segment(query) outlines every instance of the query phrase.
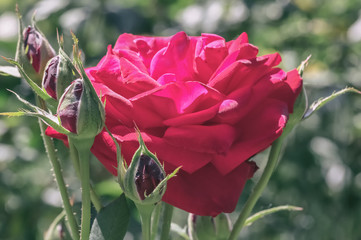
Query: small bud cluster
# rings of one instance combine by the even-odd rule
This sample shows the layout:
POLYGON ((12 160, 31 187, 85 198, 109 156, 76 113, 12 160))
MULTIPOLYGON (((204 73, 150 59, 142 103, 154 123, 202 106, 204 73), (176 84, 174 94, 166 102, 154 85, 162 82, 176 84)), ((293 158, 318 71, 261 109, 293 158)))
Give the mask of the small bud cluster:
MULTIPOLYGON (((38 30, 34 24, 23 29, 21 18, 19 16, 19 39, 16 57, 16 61, 24 74, 24 78, 30 78, 30 81, 35 84, 35 91, 40 89, 40 96, 52 106, 54 111, 57 104, 57 109, 58 123, 62 126, 55 128, 58 130, 65 129, 61 133, 70 134, 74 137, 82 139, 92 139, 103 129, 105 118, 105 114, 104 107, 86 74, 79 59, 75 59, 76 64, 75 66, 60 46, 58 55, 56 55, 54 50, 44 35, 38 30)), ((51 118, 47 123, 54 123, 51 118)), ((61 39, 58 44, 62 45, 61 39)), ((77 45, 77 40, 74 44, 77 45)))

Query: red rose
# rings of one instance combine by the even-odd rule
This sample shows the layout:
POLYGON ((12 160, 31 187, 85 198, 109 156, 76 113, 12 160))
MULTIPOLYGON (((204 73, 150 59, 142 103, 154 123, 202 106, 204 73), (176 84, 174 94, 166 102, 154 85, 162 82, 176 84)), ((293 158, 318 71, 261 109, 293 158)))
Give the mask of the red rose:
MULTIPOLYGON (((287 73, 276 66, 282 61, 278 53, 257 57, 258 49, 249 43, 245 32, 235 40, 227 42, 221 37, 213 34, 203 34, 199 37, 189 37, 182 31, 171 37, 147 37, 123 34, 118 39, 113 49, 109 46, 107 54, 96 66, 86 70, 97 92, 106 100, 106 125, 121 145, 123 157, 129 162, 138 146, 137 134, 134 129, 134 123, 138 126, 148 148, 157 155, 168 173, 181 165, 182 167, 177 176, 169 181, 163 201, 194 214, 215 216, 221 212, 230 212, 234 210, 245 183, 257 169, 255 163, 246 160, 268 147, 280 136, 302 86, 302 80, 295 69, 287 73)), ((92 150, 94 154, 110 172, 116 175, 116 151, 113 141, 104 130, 95 140, 92 150)))

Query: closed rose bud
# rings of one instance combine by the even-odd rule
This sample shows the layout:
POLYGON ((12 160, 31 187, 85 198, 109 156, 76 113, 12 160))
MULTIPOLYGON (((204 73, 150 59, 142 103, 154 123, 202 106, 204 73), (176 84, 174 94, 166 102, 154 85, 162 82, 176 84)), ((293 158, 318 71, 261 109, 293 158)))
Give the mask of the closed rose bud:
POLYGON ((67 88, 64 94, 60 100, 59 106, 57 112, 58 116, 60 119, 62 126, 67 129, 73 133, 77 134, 77 120, 78 120, 80 100, 82 95, 83 89, 83 82, 81 79, 77 79, 67 88))
POLYGON ((136 173, 135 179, 135 183, 140 200, 144 200, 146 195, 148 195, 154 191, 154 190, 165 177, 165 176, 162 170, 152 157, 151 157, 147 155, 141 155, 139 161, 136 173))
POLYGON ((198 216, 193 214, 189 214, 188 223, 188 233, 191 240, 225 240, 229 237, 231 229, 231 222, 229 217, 226 213, 221 213, 217 217, 203 216, 198 216))
POLYGON ((49 43, 43 34, 38 31, 35 26, 29 26, 24 29, 20 18, 19 20, 19 38, 16 56, 16 60, 22 65, 25 71, 30 77, 34 81, 40 85, 44 70, 46 65, 48 61, 56 55, 54 50, 49 43))
POLYGON ((58 75, 59 56, 56 56, 50 60, 49 61, 45 69, 43 77, 43 81, 42 83, 43 87, 49 95, 55 99, 57 99, 56 88, 56 83, 58 75))
POLYGON ((125 168, 123 159, 121 157, 118 166, 118 180, 121 187, 126 196, 137 204, 140 205, 149 205, 158 203, 162 198, 166 190, 167 181, 174 176, 178 172, 179 168, 175 170, 172 174, 166 176, 166 174, 162 166, 156 156, 147 149, 140 133, 139 134, 139 141, 140 145, 133 157, 128 169, 125 168))
POLYGON ((24 30, 23 35, 24 47, 25 53, 30 62, 34 68, 36 72, 39 72, 40 68, 41 60, 41 56, 40 49, 43 41, 41 36, 39 32, 36 31, 34 27, 29 26, 24 30))
POLYGON ((98 97, 94 91, 81 79, 76 79, 65 91, 59 101, 57 112, 58 117, 60 120, 62 126, 67 129, 71 132, 75 134, 77 138, 86 138, 88 139, 93 138, 103 129, 105 117, 104 108, 98 97))
POLYGON ((70 85, 72 81, 79 77, 71 62, 62 50, 60 54, 56 56, 49 60, 45 68, 44 74, 43 76, 42 85, 46 92, 53 98, 57 100, 64 92, 66 88, 70 85))

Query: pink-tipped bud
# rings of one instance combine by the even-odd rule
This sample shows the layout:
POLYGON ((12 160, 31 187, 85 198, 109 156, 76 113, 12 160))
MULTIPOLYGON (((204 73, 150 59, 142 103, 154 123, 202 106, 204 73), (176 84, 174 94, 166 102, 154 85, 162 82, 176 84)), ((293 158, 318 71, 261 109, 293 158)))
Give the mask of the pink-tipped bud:
POLYGON ((50 60, 49 61, 47 66, 45 69, 43 77, 43 83, 42 83, 44 88, 49 95, 55 99, 57 99, 56 88, 56 84, 58 76, 58 70, 59 60, 59 56, 56 56, 50 60))
POLYGON ((21 66, 26 73, 31 79, 31 80, 40 85, 45 67, 48 61, 56 55, 54 50, 45 37, 35 26, 29 26, 24 29, 20 16, 19 18, 19 35, 16 55, 15 59, 21 66))
POLYGON ((83 83, 81 79, 78 79, 73 82, 65 92, 62 98, 59 103, 58 112, 57 111, 59 119, 60 118, 62 126, 67 129, 71 132, 77 134, 77 123, 79 115, 79 107, 82 94, 83 90, 83 83))
POLYGON ((42 37, 38 31, 36 31, 34 27, 30 26, 29 25, 26 29, 25 27, 23 34, 24 48, 26 55, 33 67, 36 72, 39 73, 41 62, 41 55, 40 50, 43 42, 42 37))
POLYGON ((42 81, 42 85, 45 91, 53 98, 57 100, 61 97, 67 87, 76 79, 80 77, 80 76, 69 58, 61 48, 58 55, 49 60, 45 68, 45 69, 42 81))
POLYGON ((64 92, 59 101, 57 112, 58 117, 62 126, 71 132, 76 135, 72 136, 81 139, 93 139, 96 135, 100 133, 104 126, 105 118, 105 114, 104 107, 89 81, 89 85, 84 79, 76 79, 64 92))

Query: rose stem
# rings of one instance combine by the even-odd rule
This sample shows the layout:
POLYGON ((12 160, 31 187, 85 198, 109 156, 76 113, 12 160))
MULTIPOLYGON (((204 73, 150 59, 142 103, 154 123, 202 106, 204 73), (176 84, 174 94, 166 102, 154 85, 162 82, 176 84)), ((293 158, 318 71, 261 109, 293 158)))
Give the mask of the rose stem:
MULTIPOLYGON (((69 144, 70 154, 73 166, 77 175, 80 180, 81 177, 80 172, 79 159, 77 151, 73 143, 69 138, 69 144)), ((93 204, 97 212, 99 212, 102 207, 103 207, 101 202, 98 196, 93 189, 92 185, 90 183, 90 195, 91 201, 93 204)))
MULTIPOLYGON (((64 179, 62 174, 62 170, 59 161, 57 157, 53 140, 45 134, 46 126, 39 118, 39 123, 41 134, 47 154, 53 169, 55 177, 61 196, 64 208, 66 215, 71 231, 73 239, 79 239, 78 226, 74 217, 71 204, 70 203, 68 194, 64 179)), ((37 102, 39 106, 46 110, 45 104, 42 100, 37 98, 37 102)))
POLYGON ((171 223, 173 212, 174 207, 171 205, 164 202, 163 205, 163 217, 162 228, 161 233, 160 240, 168 240, 170 231, 171 223))
POLYGON ((283 140, 282 136, 276 140, 272 145, 267 164, 262 175, 250 196, 246 202, 243 208, 234 225, 230 235, 229 240, 236 240, 243 227, 246 220, 249 215, 254 207, 257 201, 261 195, 269 180, 277 164, 281 149, 283 140))
POLYGON ((154 212, 152 216, 152 223, 151 228, 152 226, 151 233, 151 240, 154 240, 156 238, 158 231, 158 225, 160 217, 160 212, 163 205, 163 202, 161 202, 156 205, 154 212))
POLYGON ((76 149, 78 153, 80 165, 80 175, 82 194, 82 208, 81 225, 81 229, 80 240, 88 240, 90 233, 91 210, 90 191, 90 167, 89 163, 90 149, 95 139, 88 140, 90 139, 74 139, 74 138, 69 141, 73 142, 76 149))
POLYGON ((148 205, 144 205, 135 203, 136 206, 140 215, 141 220, 142 232, 142 240, 150 240, 151 238, 151 221, 152 213, 155 207, 153 204, 148 205))

